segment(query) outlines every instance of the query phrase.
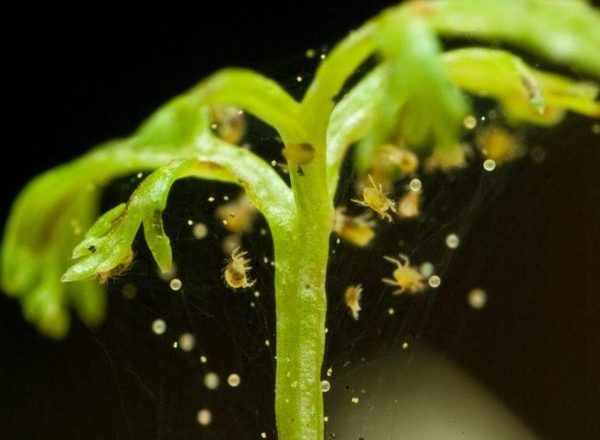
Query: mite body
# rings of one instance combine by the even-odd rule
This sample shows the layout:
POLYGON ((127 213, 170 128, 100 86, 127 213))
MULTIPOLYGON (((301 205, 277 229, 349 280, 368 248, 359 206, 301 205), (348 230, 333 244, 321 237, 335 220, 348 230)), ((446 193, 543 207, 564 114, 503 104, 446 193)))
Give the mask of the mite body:
POLYGON ((363 289, 361 284, 356 285, 352 285, 347 287, 345 291, 344 296, 345 302, 352 316, 356 321, 359 317, 359 312, 361 311, 361 307, 360 303, 363 289))
POLYGON ((376 177, 380 177, 384 181, 387 179, 395 180, 398 178, 415 173, 419 165, 419 158, 415 153, 407 149, 391 144, 385 144, 378 149, 373 165, 373 171, 376 177))
POLYGON ((423 275, 414 267, 410 265, 410 261, 406 255, 400 254, 398 259, 386 256, 383 256, 385 260, 395 264, 396 268, 393 272, 393 279, 385 278, 382 281, 386 284, 397 287, 399 288, 392 293, 395 295, 399 295, 405 292, 412 294, 422 291, 425 287, 423 275))
POLYGON ((314 159, 316 153, 315 149, 311 144, 307 143, 302 143, 298 144, 292 144, 287 146, 282 150, 282 154, 286 159, 290 164, 290 162, 298 165, 307 165, 311 163, 314 159))
MULTIPOLYGON (((130 250, 126 255, 121 262, 112 269, 106 272, 101 272, 97 274, 98 279, 101 284, 106 284, 112 279, 117 278, 122 275, 128 270, 132 263, 134 258, 134 251, 130 250)), ((92 253, 96 251, 95 246, 90 246, 90 252, 92 253), (91 248, 94 248, 93 252, 91 248)))
POLYGON ((397 209, 398 216, 402 219, 408 219, 415 218, 420 214, 421 195, 421 191, 413 191, 411 190, 399 199, 397 209))
POLYGON ((352 199, 352 201, 362 206, 368 207, 378 214, 382 219, 386 219, 392 223, 392 217, 388 211, 395 212, 395 206, 394 201, 387 197, 387 196, 383 191, 382 185, 374 180, 370 174, 369 177, 371 185, 372 186, 363 188, 363 196, 362 200, 352 199))
POLYGON ((248 233, 252 231, 253 225, 258 213, 258 211, 244 193, 234 200, 220 206, 219 206, 215 212, 216 217, 220 220, 226 229, 233 233, 240 234, 248 233))
POLYGON ((501 164, 522 155, 523 149, 517 138, 515 138, 509 130, 502 127, 493 125, 480 130, 477 134, 475 140, 478 148, 485 157, 494 160, 497 164, 501 164))
POLYGON ((246 252, 237 248, 232 251, 229 261, 224 270, 223 276, 227 286, 235 290, 251 287, 255 284, 256 280, 251 280, 248 276, 249 271, 251 270, 250 264, 250 259, 245 258, 246 252))
POLYGON ((224 105, 218 105, 211 108, 211 115, 214 122, 213 128, 218 136, 225 141, 234 144, 239 144, 243 138, 246 132, 246 120, 243 111, 236 107, 224 105))
MULTIPOLYGON (((388 191, 392 189, 394 182, 403 178, 416 172, 419 166, 419 159, 417 155, 408 149, 397 146, 393 144, 386 144, 379 147, 375 153, 370 167, 369 174, 374 180, 380 184, 384 191, 388 191)), ((366 176, 360 179, 362 186, 365 186, 366 176)))
POLYGON ((371 218, 371 214, 369 213, 354 217, 352 216, 346 215, 344 207, 339 207, 335 209, 334 225, 333 230, 338 236, 347 241, 361 247, 368 245, 375 235, 374 229, 375 223, 371 218))

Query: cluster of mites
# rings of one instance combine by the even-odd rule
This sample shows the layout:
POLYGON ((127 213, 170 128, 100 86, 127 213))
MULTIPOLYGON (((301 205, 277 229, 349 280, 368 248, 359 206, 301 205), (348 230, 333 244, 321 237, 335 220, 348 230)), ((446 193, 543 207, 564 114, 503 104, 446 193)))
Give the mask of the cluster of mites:
MULTIPOLYGON (((223 278, 228 287, 235 290, 247 288, 253 286, 256 281, 250 278, 251 264, 246 252, 241 250, 239 245, 242 232, 250 232, 257 211, 243 194, 237 199, 221 206, 217 209, 216 214, 230 234, 224 243, 224 248, 230 255, 223 271, 223 278)), ((343 239, 358 246, 365 247, 374 237, 375 221, 370 213, 354 216, 347 215, 345 208, 338 208, 335 213, 334 232, 343 239)), ((410 293, 415 294, 425 289, 426 285, 423 274, 416 268, 411 265, 409 259, 403 254, 399 258, 383 257, 388 261, 396 266, 392 273, 392 277, 383 279, 383 283, 396 287, 394 294, 410 293)), ((363 199, 353 201, 362 206, 367 206, 382 218, 392 220, 389 211, 395 212, 394 204, 383 191, 382 186, 375 181, 373 177, 369 176, 371 186, 363 188, 363 199)), ((344 295, 345 302, 354 318, 358 320, 362 290, 362 285, 352 285, 347 288, 344 295)), ((420 189, 412 192, 418 194, 420 189)))
MULTIPOLYGON (((375 236, 374 213, 382 220, 393 221, 393 215, 403 219, 416 218, 420 213, 422 183, 417 177, 411 180, 406 193, 396 201, 387 196, 396 177, 413 175, 419 167, 419 157, 409 150, 390 144, 378 147, 369 172, 360 184, 361 198, 351 200, 357 205, 369 208, 370 212, 356 216, 347 215, 345 207, 338 207, 335 212, 333 230, 341 238, 359 247, 367 246, 375 236)), ((231 234, 223 242, 224 249, 230 256, 223 272, 224 281, 231 289, 241 289, 253 286, 256 281, 249 278, 251 267, 247 252, 241 250, 241 236, 252 230, 252 225, 257 211, 247 197, 243 196, 218 208, 216 214, 231 234)), ((520 156, 523 152, 520 142, 507 130, 498 125, 493 124, 479 130, 475 138, 475 145, 482 155, 495 165, 520 156)), ((395 265, 391 278, 383 278, 383 283, 396 287, 394 294, 415 294, 425 289, 425 275, 411 264, 407 256, 399 254, 399 258, 384 256, 385 260, 395 265)), ((246 124, 243 112, 235 107, 222 106, 213 109, 213 131, 228 142, 239 144, 243 138, 246 130, 246 124)), ((465 145, 452 153, 435 154, 426 159, 424 166, 425 171, 463 166, 471 148, 465 145)), ((361 284, 349 286, 344 295, 346 304, 355 320, 359 317, 362 288, 361 284)), ((311 151, 289 151, 287 147, 282 154, 289 160, 288 154, 295 153, 293 162, 302 163, 304 156, 311 155, 311 151)), ((467 116, 463 125, 469 130, 475 129, 478 121, 474 116, 467 116)), ((495 167, 483 167, 489 171, 495 167)))
MULTIPOLYGON (((396 266, 392 274, 392 278, 384 278, 382 281, 386 284, 396 287, 394 294, 410 293, 414 294, 421 291, 425 288, 425 284, 423 274, 416 268, 410 265, 408 257, 404 255, 400 255, 398 259, 387 256, 383 258, 396 266)), ((247 252, 241 250, 237 246, 231 253, 223 272, 223 276, 227 286, 235 290, 247 288, 252 286, 257 282, 249 278, 249 273, 251 269, 250 263, 250 259, 246 258, 247 252)), ((344 296, 345 301, 354 319, 358 319, 359 313, 361 309, 360 303, 362 294, 362 285, 350 285, 346 290, 344 296)))

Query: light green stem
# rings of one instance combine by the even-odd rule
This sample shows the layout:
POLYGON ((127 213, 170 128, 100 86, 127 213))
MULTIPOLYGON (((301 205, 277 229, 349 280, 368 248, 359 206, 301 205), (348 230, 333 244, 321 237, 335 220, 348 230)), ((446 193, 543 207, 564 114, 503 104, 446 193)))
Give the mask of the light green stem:
POLYGON ((324 228, 307 232, 302 220, 291 233, 292 237, 275 240, 275 255, 277 267, 275 278, 277 323, 276 332, 277 349, 275 402, 278 433, 281 440, 319 440, 323 438, 323 402, 320 387, 320 372, 324 354, 325 338, 326 296, 325 291, 327 253, 329 232, 324 228))
POLYGON ((326 166, 324 149, 316 145, 314 159, 308 164, 301 165, 290 161, 289 166, 296 207, 296 216, 288 231, 273 230, 276 267, 275 280, 277 325, 276 400, 276 419, 280 440, 319 440, 323 438, 323 401, 320 386, 320 373, 324 354, 325 340, 326 298, 325 287, 330 235, 333 223, 333 206, 328 194, 326 182, 326 166))

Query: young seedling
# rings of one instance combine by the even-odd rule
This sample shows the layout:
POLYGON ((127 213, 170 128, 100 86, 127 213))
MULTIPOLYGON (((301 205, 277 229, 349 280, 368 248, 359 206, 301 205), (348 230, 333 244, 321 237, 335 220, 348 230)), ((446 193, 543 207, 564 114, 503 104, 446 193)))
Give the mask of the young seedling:
MULTIPOLYGON (((158 109, 130 137, 108 142, 67 164, 44 173, 32 181, 17 198, 8 219, 2 245, 2 288, 21 302, 25 316, 45 334, 57 338, 64 337, 69 325, 69 306, 75 309, 86 324, 97 325, 104 315, 106 296, 96 279, 106 280, 124 271, 132 259, 132 242, 140 227, 159 269, 166 274, 172 269, 171 243, 163 228, 162 217, 171 185, 178 179, 193 177, 237 184, 268 222, 275 252, 276 348, 275 410, 280 440, 320 440, 324 437, 321 370, 325 344, 326 278, 330 235, 334 228, 334 199, 343 161, 354 144, 353 161, 358 176, 364 179, 375 166, 381 172, 378 149, 389 144, 404 146, 420 159, 401 162, 410 173, 422 162, 424 169, 446 169, 464 164, 463 123, 470 112, 469 94, 495 100, 504 116, 512 123, 557 124, 566 110, 600 118, 596 85, 531 68, 524 60, 506 50, 472 47, 443 51, 438 38, 457 37, 507 44, 557 64, 566 65, 591 78, 600 79, 600 14, 585 2, 564 0, 414 0, 385 11, 343 39, 323 60, 300 102, 294 99, 275 82, 244 68, 221 70, 158 109), (249 112, 275 129, 281 139, 290 181, 288 185, 271 165, 250 150, 238 146, 245 129, 237 111, 249 112), (100 192, 110 180, 144 170, 155 170, 144 179, 129 200, 97 218, 100 192), (347 89, 348 80, 369 57, 374 66, 347 89)), ((235 278, 234 288, 252 285, 246 276, 249 266, 242 252, 231 255, 244 279, 235 278)), ((369 219, 362 226, 366 236, 354 241, 363 246, 371 240, 369 219)), ((390 205, 376 205, 381 217, 390 216, 390 205)), ((406 264, 394 260, 395 272, 408 269, 406 264)), ((353 313, 359 310, 357 295, 352 301, 353 313)), ((394 286, 407 288, 395 275, 394 286)), ((382 188, 374 182, 376 193, 382 188)))

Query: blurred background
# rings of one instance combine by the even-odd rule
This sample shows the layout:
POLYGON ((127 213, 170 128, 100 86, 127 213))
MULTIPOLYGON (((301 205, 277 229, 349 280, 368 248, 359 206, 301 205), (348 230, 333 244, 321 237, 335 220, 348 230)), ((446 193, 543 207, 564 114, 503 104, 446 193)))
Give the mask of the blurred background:
MULTIPOLYGON (((441 399, 433 390, 413 385, 437 376, 441 389, 454 395, 445 408, 486 396, 481 406, 494 409, 497 425, 523 426, 524 438, 561 439, 600 439, 600 209, 600 138, 589 120, 569 116, 562 125, 546 131, 527 129, 520 132, 529 145, 545 148, 545 160, 538 164, 526 157, 497 170, 493 175, 473 166, 453 177, 433 176, 423 182, 431 195, 424 205, 425 218, 411 225, 381 230, 388 237, 366 251, 338 245, 331 267, 328 351, 323 374, 331 367, 331 391, 327 394, 329 433, 343 439, 394 439, 399 431, 380 429, 398 423, 412 401, 421 415, 427 412, 426 402, 441 399), (390 267, 376 259, 409 249, 422 261, 429 258, 439 269, 444 284, 432 293, 416 298, 394 297, 377 286, 390 267), (345 285, 362 281, 367 293, 359 322, 352 321, 340 296, 345 285), (468 294, 476 287, 487 292, 486 306, 478 310, 469 305, 468 294), (443 241, 449 233, 458 233, 461 246, 450 251, 443 241), (383 397, 379 403, 374 398, 376 388, 383 397)), ((22 319, 18 301, 0 295, 0 439, 249 439, 275 436, 272 408, 274 328, 270 265, 256 266, 260 298, 250 292, 233 295, 222 287, 220 272, 224 259, 219 242, 225 236, 206 201, 209 196, 236 196, 236 188, 186 181, 176 185, 166 216, 185 286, 178 296, 153 275, 153 266, 142 245, 130 275, 111 284, 109 313, 103 327, 90 331, 75 320, 68 338, 58 343, 44 338, 22 319), (189 217, 205 223, 211 232, 206 242, 198 247, 184 224, 189 217), (196 343, 190 352, 172 348, 182 331, 194 334, 196 343), (201 427, 195 417, 201 408, 211 409, 212 424, 201 427), (168 331, 160 337, 151 331, 152 321, 164 318, 168 331), (206 389, 205 378, 214 371, 221 379, 217 390, 206 389), (236 389, 225 383, 229 374, 240 374, 242 383, 236 389), (124 286, 133 282, 137 287, 137 296, 123 295, 124 286)), ((53 6, 19 10, 4 17, 11 24, 1 30, 6 79, 0 218, 2 225, 19 190, 32 176, 74 157, 106 139, 128 135, 153 109, 220 67, 247 66, 277 79, 299 96, 303 92, 295 77, 310 78, 316 64, 304 56, 308 48, 322 52, 391 2, 286 3, 276 8, 261 4, 212 3, 194 7, 164 3, 130 11, 100 3, 63 11, 53 6)), ((125 200, 136 184, 125 177, 107 189, 105 208, 125 200)), ((260 236, 260 224, 245 244, 258 255, 271 255, 268 237, 260 236)), ((256 142, 268 143, 269 130, 256 128, 256 142)))

